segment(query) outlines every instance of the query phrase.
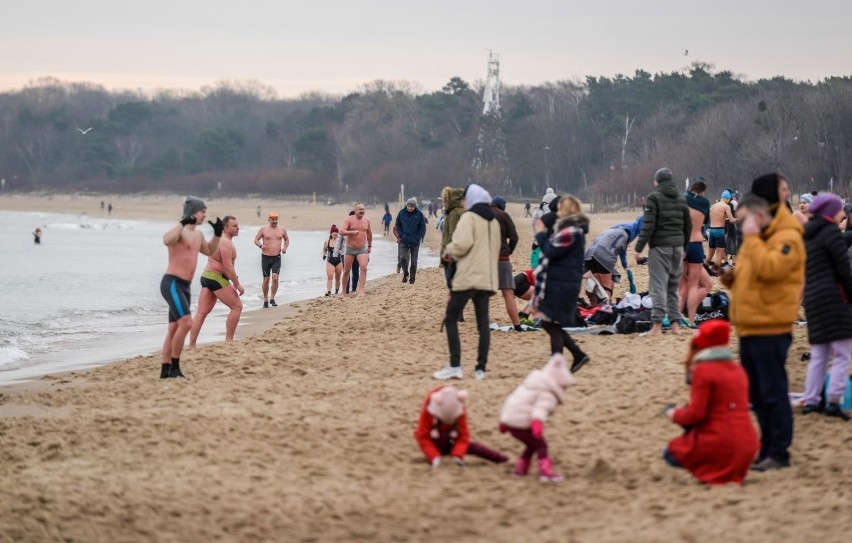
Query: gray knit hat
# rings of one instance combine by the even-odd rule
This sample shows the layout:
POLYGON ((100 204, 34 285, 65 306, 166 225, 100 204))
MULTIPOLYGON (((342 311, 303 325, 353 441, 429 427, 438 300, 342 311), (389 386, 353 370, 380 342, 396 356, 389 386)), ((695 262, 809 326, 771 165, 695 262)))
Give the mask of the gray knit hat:
POLYGON ((192 196, 187 196, 185 199, 183 209, 183 217, 187 218, 192 216, 199 211, 207 208, 206 204, 199 198, 192 196))
POLYGON ((654 182, 661 183, 666 181, 670 181, 674 178, 670 169, 664 167, 657 170, 654 176, 654 182))

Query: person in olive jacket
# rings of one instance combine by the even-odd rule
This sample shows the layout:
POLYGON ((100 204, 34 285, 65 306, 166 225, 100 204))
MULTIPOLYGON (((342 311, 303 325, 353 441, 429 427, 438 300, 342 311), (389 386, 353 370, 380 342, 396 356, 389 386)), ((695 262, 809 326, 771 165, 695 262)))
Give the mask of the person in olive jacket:
POLYGON ((662 321, 667 313, 673 334, 678 333, 681 316, 678 287, 682 273, 684 254, 690 238, 692 225, 688 207, 684 196, 675 185, 669 168, 661 168, 654 174, 655 190, 648 195, 644 209, 644 223, 635 245, 635 258, 637 263, 641 263, 641 254, 647 244, 650 248, 648 260, 649 291, 653 304, 651 319, 653 328, 646 335, 658 335, 662 333, 662 321))
POLYGON ((804 414, 822 410, 820 395, 824 384, 828 362, 832 361, 831 376, 827 393, 827 404, 824 414, 848 420, 848 416, 841 410, 840 405, 847 385, 849 364, 852 356, 852 313, 849 303, 852 298, 852 270, 846 244, 838 225, 845 217, 842 202, 838 196, 826 193, 816 195, 809 207, 810 219, 806 224, 804 236, 807 255, 805 274, 805 305, 808 322, 808 334, 811 355, 806 376, 804 401, 802 410, 804 414))

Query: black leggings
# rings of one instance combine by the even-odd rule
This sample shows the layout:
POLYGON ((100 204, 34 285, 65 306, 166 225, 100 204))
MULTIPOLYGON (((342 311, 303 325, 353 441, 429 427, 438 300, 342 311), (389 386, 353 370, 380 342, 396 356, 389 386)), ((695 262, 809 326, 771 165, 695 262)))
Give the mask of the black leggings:
POLYGON ((550 336, 551 350, 552 354, 562 354, 564 348, 566 347, 572 355, 575 362, 579 361, 586 355, 573 340, 568 333, 563 330, 560 324, 547 321, 542 321, 542 326, 550 336))

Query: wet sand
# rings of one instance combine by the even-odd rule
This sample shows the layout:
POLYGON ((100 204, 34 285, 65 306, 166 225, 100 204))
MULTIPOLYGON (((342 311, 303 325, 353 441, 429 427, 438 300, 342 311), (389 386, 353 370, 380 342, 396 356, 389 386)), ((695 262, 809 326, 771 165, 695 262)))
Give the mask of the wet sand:
MULTIPOLYGON (((696 483, 686 472, 666 467, 660 458, 662 448, 679 430, 660 414, 663 403, 688 399, 681 363, 690 336, 575 336, 593 360, 576 375, 577 383, 546 427, 552 458, 567 480, 556 485, 510 476, 511 466, 493 466, 471 456, 465 469, 448 464, 434 472, 425 463, 412 436, 423 396, 438 384, 430 374, 447 363, 446 335, 439 330, 447 294, 440 269, 423 270, 413 288, 393 276, 369 283, 364 299, 320 299, 292 304, 288 315, 268 329, 230 344, 204 345, 181 358, 188 381, 158 380, 159 358, 143 356, 86 372, 45 377, 26 386, 0 390, 0 541, 435 541, 740 541, 797 540, 846 541, 852 522, 845 507, 852 484, 852 428, 836 419, 797 415, 792 467, 784 471, 750 475, 746 485, 711 488, 696 483)), ((515 457, 521 445, 496 429, 502 401, 530 370, 544 364, 550 347, 545 332, 493 332, 487 380, 472 379, 477 336, 471 307, 461 328, 465 379, 456 385, 470 390, 469 415, 472 437, 515 457)), ((792 389, 802 389, 807 345, 805 328, 798 328, 788 363, 792 389)), ((510 208, 522 237, 514 262, 516 271, 524 268, 532 235, 519 205, 510 208)), ((632 218, 635 214, 592 216, 592 233, 632 218)), ((501 298, 491 298, 491 321, 508 324, 501 298)), ((638 289, 647 289, 646 267, 636 269, 638 289)), ((314 216, 307 210, 299 220, 327 222, 330 216, 314 216)), ((243 202, 246 213, 257 204, 243 202)))

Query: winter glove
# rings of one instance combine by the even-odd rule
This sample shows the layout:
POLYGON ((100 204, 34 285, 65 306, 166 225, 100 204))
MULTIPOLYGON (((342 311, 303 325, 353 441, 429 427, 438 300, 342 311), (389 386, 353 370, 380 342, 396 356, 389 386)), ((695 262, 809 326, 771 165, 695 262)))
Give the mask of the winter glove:
POLYGON ((194 215, 192 216, 185 217, 181 219, 180 223, 185 226, 187 225, 191 225, 196 223, 196 219, 194 215))
POLYGON ((543 424, 539 419, 533 419, 531 422, 531 432, 534 437, 540 439, 543 437, 543 433, 544 429, 543 424))
POLYGON ((208 222, 212 227, 214 231, 214 237, 221 237, 223 232, 224 226, 222 220, 217 216, 216 222, 208 221, 208 222))
POLYGON ((460 467, 464 467, 465 466, 465 462, 463 458, 454 456, 453 459, 456 464, 460 467))
POLYGON ((324 260, 326 260, 326 255, 323 255, 322 258, 324 260))
POLYGON ((433 469, 438 469, 436 468, 440 467, 441 463, 442 462, 441 457, 437 457, 432 460, 431 465, 433 469))

